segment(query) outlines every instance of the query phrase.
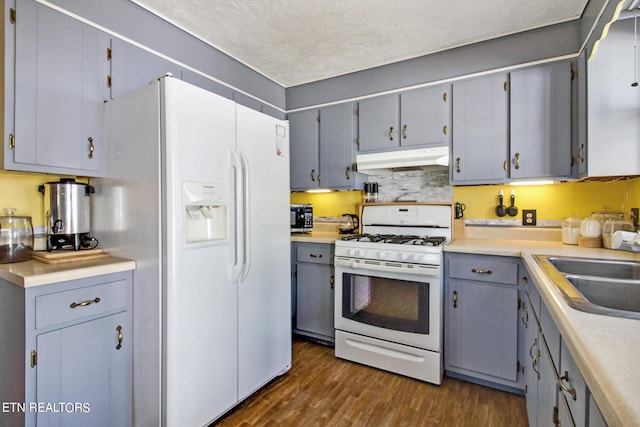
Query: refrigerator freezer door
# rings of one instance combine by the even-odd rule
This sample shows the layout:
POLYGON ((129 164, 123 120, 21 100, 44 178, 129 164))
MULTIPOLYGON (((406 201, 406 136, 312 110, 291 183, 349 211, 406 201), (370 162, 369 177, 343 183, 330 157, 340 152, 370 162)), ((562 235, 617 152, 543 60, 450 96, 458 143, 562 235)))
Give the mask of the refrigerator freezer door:
POLYGON ((288 124, 242 106, 236 104, 237 136, 237 148, 243 159, 244 174, 248 179, 245 189, 245 232, 247 236, 244 249, 247 260, 244 264, 242 278, 238 284, 239 302, 239 356, 239 399, 243 399, 275 377, 287 371, 291 367, 290 272, 290 230, 289 159, 282 148, 287 145, 282 139, 288 136, 288 124))
MULTIPOLYGON (((235 108, 233 102, 175 79, 164 78, 161 87, 162 140, 166 150, 164 160, 166 167, 164 182, 166 190, 165 285, 165 348, 164 405, 166 426, 205 425, 237 403, 237 287, 230 277, 230 267, 235 259, 234 232, 231 220, 227 222, 227 234, 233 238, 220 240, 214 244, 196 245, 185 243, 183 224, 186 211, 183 207, 183 182, 205 182, 232 185, 233 173, 230 162, 231 152, 235 144, 235 108)), ((232 212, 226 216, 233 219, 233 202, 226 207, 232 212)))

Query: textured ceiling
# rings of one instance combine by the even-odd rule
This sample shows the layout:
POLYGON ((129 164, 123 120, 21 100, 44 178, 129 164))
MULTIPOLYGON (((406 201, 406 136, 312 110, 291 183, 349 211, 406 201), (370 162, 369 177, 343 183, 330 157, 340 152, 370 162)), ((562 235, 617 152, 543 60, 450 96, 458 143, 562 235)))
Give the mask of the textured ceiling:
POLYGON ((131 0, 282 85, 288 87, 416 57, 455 47, 579 18, 589 0, 131 0))

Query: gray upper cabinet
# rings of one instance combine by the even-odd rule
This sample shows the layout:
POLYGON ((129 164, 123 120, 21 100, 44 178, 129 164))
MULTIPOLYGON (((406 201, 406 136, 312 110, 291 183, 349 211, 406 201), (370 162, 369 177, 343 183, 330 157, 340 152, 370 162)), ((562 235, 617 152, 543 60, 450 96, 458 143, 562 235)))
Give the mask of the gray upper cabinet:
POLYGON ((357 174, 354 170, 356 137, 355 128, 355 117, 354 104, 349 103, 320 109, 320 174, 321 186, 336 189, 356 188, 357 174))
POLYGON ((360 175, 354 171, 356 146, 356 133, 355 104, 347 103, 323 108, 319 110, 309 110, 289 114, 291 138, 291 149, 290 177, 292 190, 304 190, 321 187, 335 189, 357 189, 361 181, 360 175))
POLYGON ((170 72, 175 78, 181 78, 182 73, 180 67, 176 64, 152 53, 116 38, 111 39, 111 71, 110 75, 111 97, 113 99, 132 91, 147 86, 153 79, 170 72))
POLYGON ((319 133, 318 135, 319 116, 317 110, 308 110, 289 114, 288 117, 290 125, 290 185, 292 190, 303 190, 319 187, 319 133))
POLYGON ((389 151, 399 147, 398 139, 400 134, 398 129, 399 117, 399 95, 393 94, 365 100, 359 102, 359 111, 358 115, 359 123, 359 142, 358 146, 360 152, 389 151))
POLYGON ((401 108, 400 147, 407 147, 444 146, 449 145, 449 137, 451 125, 451 112, 449 98, 451 90, 450 84, 424 88, 400 93, 401 108))
MULTIPOLYGON (((102 145, 102 106, 108 95, 107 78, 107 53, 108 39, 105 34, 49 8, 32 1, 20 1, 15 4, 15 21, 11 18, 5 26, 5 53, 15 52, 15 63, 10 63, 10 55, 5 55, 5 138, 10 139, 4 147, 4 169, 89 176, 99 176, 101 169, 102 145)), ((12 14, 10 5, 5 4, 5 14, 12 14)))
POLYGON ((441 146, 449 144, 450 120, 449 85, 442 85, 413 90, 396 94, 387 95, 365 100, 359 103, 359 152, 365 152, 388 151, 400 148, 413 148, 431 146, 441 146))
POLYGON ((453 123, 451 171, 451 181, 455 183, 500 182, 505 180, 508 176, 508 160, 509 156, 508 143, 508 77, 506 73, 461 81, 453 84, 453 123))
POLYGON ((510 146, 509 177, 513 179, 528 178, 571 177, 571 90, 572 80, 571 65, 568 61, 514 71, 510 75, 510 146))
POLYGON ((514 71, 509 74, 499 74, 453 83, 453 131, 451 177, 453 183, 497 183, 514 180, 549 178, 570 178, 572 174, 572 80, 571 65, 568 61, 514 71))

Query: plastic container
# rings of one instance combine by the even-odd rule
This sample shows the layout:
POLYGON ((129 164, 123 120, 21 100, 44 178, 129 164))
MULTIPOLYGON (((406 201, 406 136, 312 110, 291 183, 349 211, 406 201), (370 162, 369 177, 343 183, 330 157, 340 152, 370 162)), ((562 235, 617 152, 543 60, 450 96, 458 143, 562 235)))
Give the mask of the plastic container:
POLYGON ((30 216, 15 216, 16 209, 8 208, 4 210, 5 215, 0 217, 0 263, 8 263, 24 261, 31 259, 34 243, 32 222, 30 216))
POLYGON ((562 225, 562 244, 577 245, 580 234, 580 227, 582 219, 575 216, 564 218, 562 225))
POLYGON ((631 232, 635 231, 633 223, 631 219, 623 218, 617 219, 609 219, 605 220, 602 226, 603 247, 612 249, 612 238, 613 234, 617 231, 626 231, 631 232))

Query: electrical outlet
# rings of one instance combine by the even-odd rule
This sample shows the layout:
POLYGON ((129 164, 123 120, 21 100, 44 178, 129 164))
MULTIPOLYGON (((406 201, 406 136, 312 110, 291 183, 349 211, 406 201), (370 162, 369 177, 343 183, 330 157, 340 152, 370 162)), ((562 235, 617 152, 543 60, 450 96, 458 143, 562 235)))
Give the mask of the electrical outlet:
POLYGON ((531 210, 523 209, 522 212, 522 222, 523 226, 535 226, 537 222, 537 213, 535 209, 529 209, 531 210))

